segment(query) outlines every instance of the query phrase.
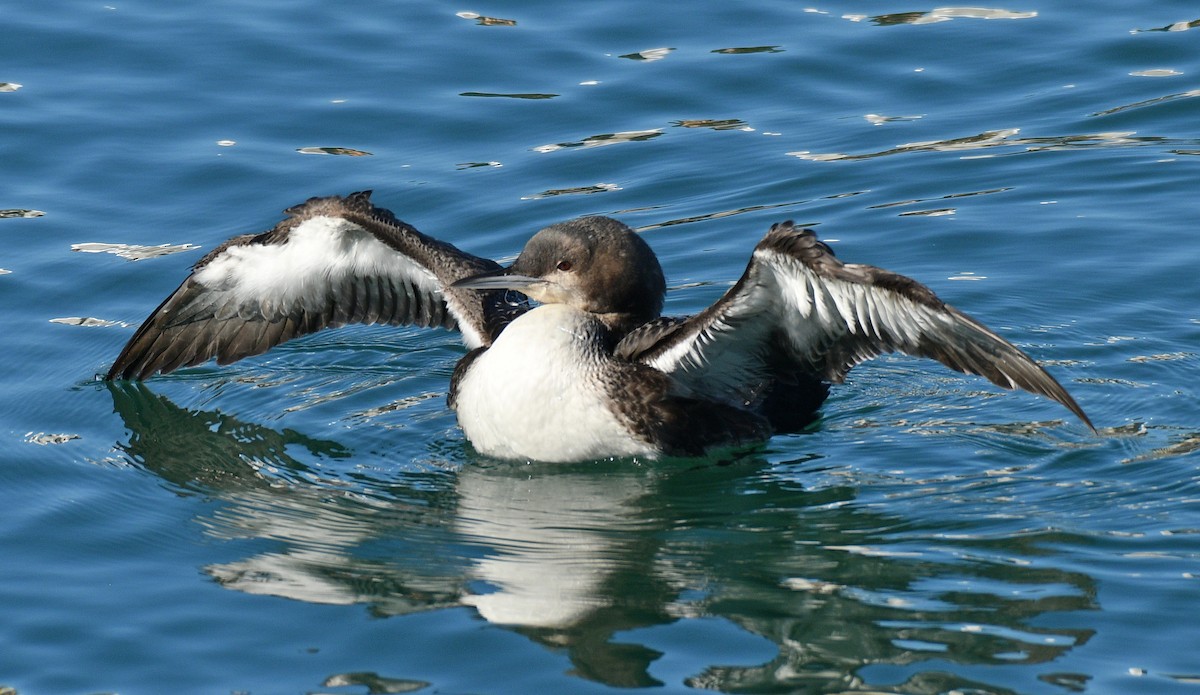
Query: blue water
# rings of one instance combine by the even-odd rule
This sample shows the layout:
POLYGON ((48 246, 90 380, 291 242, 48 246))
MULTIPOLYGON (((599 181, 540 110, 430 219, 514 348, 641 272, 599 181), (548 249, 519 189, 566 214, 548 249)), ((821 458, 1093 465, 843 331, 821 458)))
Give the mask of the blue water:
POLYGON ((0 691, 20 693, 452 693, 601 692, 656 686, 659 692, 1133 693, 1194 691, 1200 679, 1200 418, 1197 414, 1200 127, 1200 8, 1189 2, 1038 2, 970 10, 906 3, 640 3, 192 2, 9 2, 0 16, 0 287, 4 310, 0 398, 0 691), (451 332, 356 327, 319 334, 228 367, 205 366, 119 388, 96 382, 136 327, 204 252, 234 234, 264 230, 303 198, 367 189, 405 221, 477 254, 510 260, 535 229, 579 214, 612 214, 643 230, 669 274, 669 313, 699 311, 737 278, 755 241, 777 220, 815 225, 843 257, 912 275, 1033 354, 1070 389, 1101 431, 1094 436, 1058 405, 905 357, 885 357, 858 368, 828 401, 820 425, 731 462, 613 462, 560 466, 495 462, 472 454, 443 399, 461 344, 451 332))

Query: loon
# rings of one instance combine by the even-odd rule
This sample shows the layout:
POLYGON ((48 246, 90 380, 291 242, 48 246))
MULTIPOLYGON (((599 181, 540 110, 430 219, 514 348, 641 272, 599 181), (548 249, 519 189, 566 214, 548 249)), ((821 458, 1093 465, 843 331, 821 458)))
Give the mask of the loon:
POLYGON ((1004 389, 1022 389, 1058 401, 1094 431, 1091 421, 1063 386, 1018 348, 910 278, 869 265, 844 263, 811 231, 786 222, 774 224, 755 248, 741 278, 710 307, 690 317, 661 317, 666 285, 661 266, 648 244, 627 226, 609 217, 584 217, 546 227, 533 236, 509 268, 423 234, 370 201, 370 190, 344 196, 314 198, 284 211, 287 217, 267 232, 234 237, 200 259, 184 282, 139 327, 107 373, 107 379, 139 379, 216 359, 220 365, 261 353, 292 338, 349 323, 432 326, 458 330, 469 351, 454 369, 447 398, 469 443, 482 455, 563 463, 613 457, 684 457, 761 443, 777 433, 797 430, 812 422, 832 383, 840 383, 852 367, 877 355, 895 351, 934 359, 959 372, 981 375, 1004 389))

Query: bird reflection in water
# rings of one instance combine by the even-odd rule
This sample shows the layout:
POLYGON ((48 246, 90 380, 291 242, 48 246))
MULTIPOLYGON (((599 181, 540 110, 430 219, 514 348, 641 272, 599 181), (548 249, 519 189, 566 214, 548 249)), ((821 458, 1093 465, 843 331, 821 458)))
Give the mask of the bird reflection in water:
MULTIPOLYGON (((858 490, 849 485, 804 491, 791 475, 820 460, 770 464, 752 456, 722 466, 713 461, 527 465, 481 459, 462 465, 407 470, 385 480, 366 480, 352 473, 356 455, 337 443, 245 422, 221 412, 183 409, 138 383, 109 383, 115 407, 130 435, 115 447, 130 461, 183 494, 203 493, 219 504, 196 520, 216 539, 270 539, 272 549, 202 568, 207 575, 226 588, 320 604, 363 605, 380 617, 469 606, 483 619, 566 654, 575 675, 612 686, 641 687, 663 684, 652 673, 661 651, 639 642, 639 631, 689 620, 698 629, 763 637, 761 662, 729 665, 719 644, 686 643, 697 668, 684 684, 716 690, 800 689, 817 692, 885 686, 915 692, 991 687, 954 671, 973 665, 1049 663, 1090 638, 1090 629, 1045 627, 1044 615, 1095 609, 1095 587, 1092 578, 1046 565, 1013 563, 1010 555, 1038 554, 1039 534, 1009 540, 1001 549, 985 538, 939 539, 940 553, 889 552, 901 527, 910 546, 919 535, 918 522, 853 504, 858 490)), ((1072 674, 1050 674, 1044 678, 1076 685, 1072 674)))

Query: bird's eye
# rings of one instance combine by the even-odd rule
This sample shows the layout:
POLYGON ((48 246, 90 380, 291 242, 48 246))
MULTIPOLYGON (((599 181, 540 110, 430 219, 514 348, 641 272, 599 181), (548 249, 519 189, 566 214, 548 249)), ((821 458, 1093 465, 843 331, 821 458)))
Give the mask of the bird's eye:
POLYGON ((566 260, 562 260, 557 265, 557 269, 564 272, 572 270, 573 265, 570 261, 566 260))

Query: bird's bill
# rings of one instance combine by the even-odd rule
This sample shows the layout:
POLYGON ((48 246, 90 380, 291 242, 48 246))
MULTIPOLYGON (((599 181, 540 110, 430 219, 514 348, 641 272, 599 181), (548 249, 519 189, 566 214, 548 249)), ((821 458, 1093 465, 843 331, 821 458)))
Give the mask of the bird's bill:
POLYGON ((513 290, 525 293, 532 287, 544 283, 542 279, 511 273, 510 269, 500 269, 458 280, 451 287, 466 289, 479 290, 513 290))

